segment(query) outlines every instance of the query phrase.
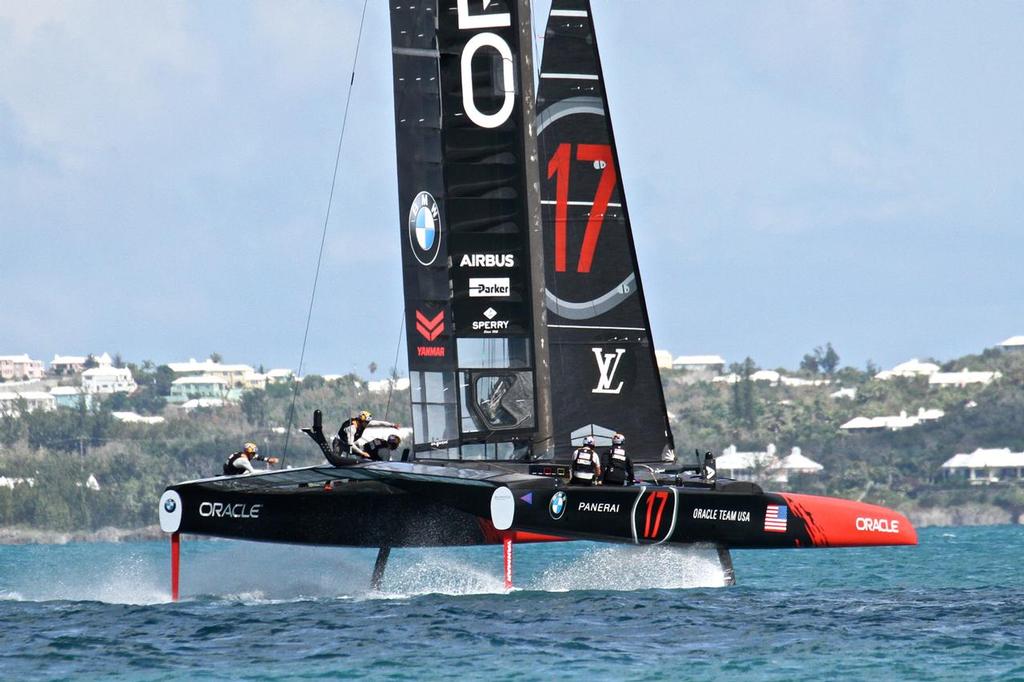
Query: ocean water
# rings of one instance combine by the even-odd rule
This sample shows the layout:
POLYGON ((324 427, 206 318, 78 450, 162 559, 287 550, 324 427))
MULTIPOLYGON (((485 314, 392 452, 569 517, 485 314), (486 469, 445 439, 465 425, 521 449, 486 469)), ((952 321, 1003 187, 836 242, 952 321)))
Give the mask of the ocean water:
POLYGON ((393 551, 382 591, 368 590, 374 551, 308 548, 217 541, 182 543, 182 602, 169 603, 167 543, 0 546, 0 679, 298 679, 344 677, 411 679, 728 679, 732 680, 853 679, 1024 680, 1024 526, 923 529, 918 547, 832 550, 734 551, 738 585, 725 588, 713 551, 578 544, 516 546, 514 591, 502 590, 500 547, 393 551))

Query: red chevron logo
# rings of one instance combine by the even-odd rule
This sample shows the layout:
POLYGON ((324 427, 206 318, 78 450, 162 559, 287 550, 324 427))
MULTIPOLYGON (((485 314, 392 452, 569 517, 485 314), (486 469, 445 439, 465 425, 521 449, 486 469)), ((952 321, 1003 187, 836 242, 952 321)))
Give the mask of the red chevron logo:
POLYGON ((444 330, 444 311, 439 312, 433 319, 428 319, 424 314, 417 310, 416 313, 416 331, 428 341, 434 341, 444 330))

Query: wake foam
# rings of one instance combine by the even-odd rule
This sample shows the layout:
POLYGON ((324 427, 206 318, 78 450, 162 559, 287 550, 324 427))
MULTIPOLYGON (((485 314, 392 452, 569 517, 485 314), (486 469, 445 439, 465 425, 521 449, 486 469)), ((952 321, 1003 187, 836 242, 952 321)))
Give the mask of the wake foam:
MULTIPOLYGON (((213 600, 252 604, 332 599, 405 599, 434 594, 454 596, 504 593, 500 546, 447 549, 394 549, 380 592, 369 587, 376 551, 371 549, 339 549, 236 542, 183 543, 180 581, 183 601, 213 600)), ((596 590, 679 589, 724 586, 725 580, 714 548, 644 547, 582 543, 570 545, 517 548, 514 574, 516 591, 553 592, 596 590)), ((74 557, 61 556, 65 548, 52 547, 51 554, 32 569, 3 582, 0 601, 92 601, 131 605, 160 604, 170 602, 170 571, 167 547, 119 545, 114 553, 93 554, 90 550, 77 550, 74 557)))
POLYGON ((682 589, 725 586, 725 579, 715 548, 688 547, 617 546, 598 546, 575 558, 548 567, 527 589, 543 591, 616 590, 622 591, 644 589, 682 589))

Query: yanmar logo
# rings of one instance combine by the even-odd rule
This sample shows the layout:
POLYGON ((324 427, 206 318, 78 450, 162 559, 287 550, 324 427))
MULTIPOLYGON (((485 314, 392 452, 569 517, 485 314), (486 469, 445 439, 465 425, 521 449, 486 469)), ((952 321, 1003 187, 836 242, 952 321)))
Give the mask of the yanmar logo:
POLYGON ((203 501, 199 506, 199 513, 202 517, 225 518, 252 519, 258 518, 262 509, 263 504, 245 504, 241 503, 231 504, 203 501))
POLYGON ((435 317, 429 318, 421 312, 416 310, 416 329, 419 334, 428 341, 434 341, 444 330, 444 311, 439 312, 435 317))
POLYGON ((899 520, 895 519, 879 519, 868 517, 857 517, 855 523, 856 529, 860 531, 889 533, 896 534, 900 533, 899 520))

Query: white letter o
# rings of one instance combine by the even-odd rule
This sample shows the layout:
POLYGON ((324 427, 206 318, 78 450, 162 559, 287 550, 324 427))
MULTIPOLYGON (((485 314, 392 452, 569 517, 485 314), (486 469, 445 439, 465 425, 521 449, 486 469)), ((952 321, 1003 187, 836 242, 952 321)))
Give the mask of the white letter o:
POLYGON ((482 128, 496 128, 507 121, 513 110, 515 93, 514 89, 512 57, 511 49, 506 42, 494 33, 487 32, 474 35, 466 44, 461 57, 462 98, 465 111, 470 120, 482 128), (472 76, 472 60, 476 52, 485 45, 496 49, 503 61, 503 78, 505 86, 505 99, 500 109, 495 114, 485 114, 478 109, 474 100, 472 76))

